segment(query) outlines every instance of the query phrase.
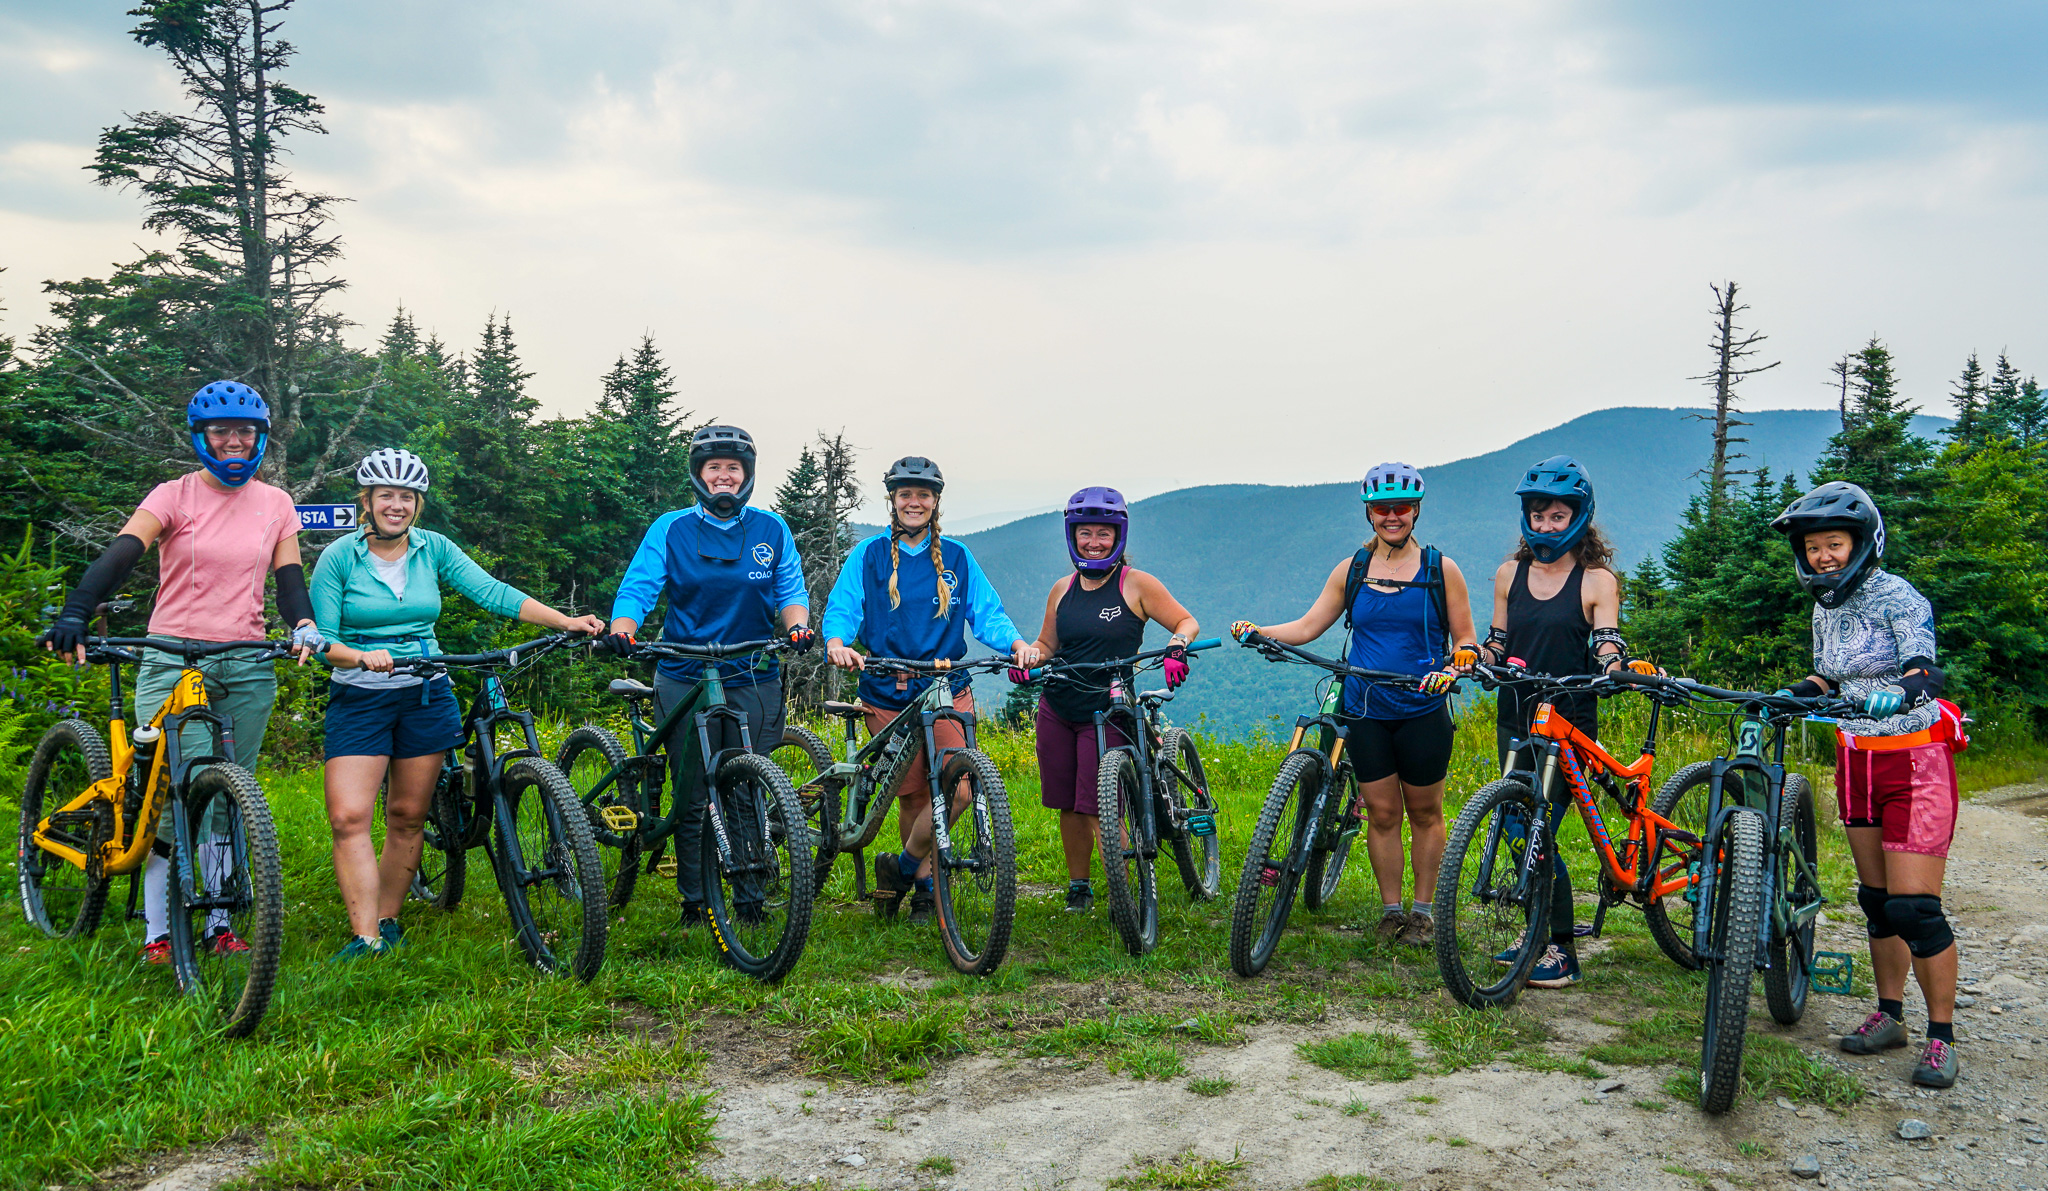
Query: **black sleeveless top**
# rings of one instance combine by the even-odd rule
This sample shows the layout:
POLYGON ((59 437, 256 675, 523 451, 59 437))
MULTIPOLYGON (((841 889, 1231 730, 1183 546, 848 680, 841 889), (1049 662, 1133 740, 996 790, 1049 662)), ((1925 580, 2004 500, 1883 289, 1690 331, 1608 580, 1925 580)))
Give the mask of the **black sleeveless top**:
MULTIPOLYGON (((1126 567, 1119 566, 1112 580, 1091 591, 1085 590, 1078 574, 1056 608, 1055 629, 1058 640, 1057 657, 1074 662, 1101 662, 1133 655, 1141 650, 1145 622, 1127 606, 1122 592, 1126 567)), ((1091 723, 1093 714, 1111 706, 1107 690, 1111 674, 1105 671, 1094 671, 1069 680, 1055 675, 1046 684, 1045 699, 1056 716, 1071 723, 1091 723)))
MULTIPOLYGON (((1520 561, 1507 596, 1506 655, 1520 659, 1531 673, 1556 677, 1592 673, 1589 640, 1593 627, 1585 615, 1582 591, 1585 567, 1576 565, 1557 595, 1540 601, 1531 594, 1528 581, 1530 562, 1520 561)), ((1499 723, 1517 735, 1524 733, 1542 697, 1526 687, 1506 687, 1501 690, 1498 712, 1499 723)), ((1569 722, 1597 739, 1597 699, 1584 693, 1558 697, 1553 705, 1569 722)))

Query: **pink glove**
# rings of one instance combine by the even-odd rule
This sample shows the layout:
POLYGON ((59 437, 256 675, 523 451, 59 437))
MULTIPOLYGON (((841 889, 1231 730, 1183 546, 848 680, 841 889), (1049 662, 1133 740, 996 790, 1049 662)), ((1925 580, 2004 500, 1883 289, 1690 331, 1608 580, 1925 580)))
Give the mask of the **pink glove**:
POLYGON ((1014 666, 1009 668, 1006 673, 1008 680, 1015 684, 1027 684, 1034 681, 1029 671, 1014 666))
POLYGON ((1189 676, 1189 667, 1186 661, 1185 646, 1174 646, 1164 659, 1162 667, 1163 675, 1169 690, 1177 689, 1189 676))

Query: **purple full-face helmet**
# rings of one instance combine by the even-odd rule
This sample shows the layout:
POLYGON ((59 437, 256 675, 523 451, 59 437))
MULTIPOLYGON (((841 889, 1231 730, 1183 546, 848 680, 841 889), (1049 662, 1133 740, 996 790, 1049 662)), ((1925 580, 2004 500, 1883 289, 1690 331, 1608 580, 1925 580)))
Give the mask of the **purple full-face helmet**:
POLYGON ((1064 530, 1071 560, 1078 571, 1091 576, 1109 574, 1123 560, 1128 536, 1128 510, 1123 497, 1114 489, 1099 486, 1085 488, 1075 493, 1066 504, 1064 515, 1064 530), (1117 531, 1116 543, 1110 554, 1102 560, 1084 559, 1075 545, 1075 528, 1087 524, 1114 526, 1117 531))

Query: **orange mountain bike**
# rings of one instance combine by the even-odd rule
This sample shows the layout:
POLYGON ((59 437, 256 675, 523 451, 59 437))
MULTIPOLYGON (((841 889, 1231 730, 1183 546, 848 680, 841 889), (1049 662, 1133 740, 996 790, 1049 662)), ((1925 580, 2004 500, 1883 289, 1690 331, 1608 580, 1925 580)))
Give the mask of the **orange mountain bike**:
POLYGON ((1478 666, 1474 671, 1489 690, 1507 683, 1536 683, 1552 692, 1583 691, 1601 698, 1640 689, 1651 701, 1649 725, 1638 760, 1625 765, 1565 719, 1546 698, 1534 715, 1530 738, 1512 741, 1507 772, 1468 799, 1449 835, 1435 893, 1435 953, 1445 985, 1458 1000, 1472 1008, 1506 1006, 1517 997, 1545 949, 1561 819, 1567 804, 1576 805, 1601 862, 1596 934, 1610 905, 1629 903, 1641 907, 1654 937, 1668 956, 1688 969, 1697 968, 1690 927, 1673 927, 1663 899, 1686 890, 1696 879, 1702 838, 1669 817, 1690 766, 1652 798, 1650 782, 1661 709, 1683 696, 1628 685, 1613 677, 1533 678, 1512 662, 1504 666, 1478 666), (1611 832, 1593 788, 1597 785, 1611 797, 1626 821, 1625 833, 1611 832), (1531 756, 1534 769, 1514 769, 1517 760, 1531 756))

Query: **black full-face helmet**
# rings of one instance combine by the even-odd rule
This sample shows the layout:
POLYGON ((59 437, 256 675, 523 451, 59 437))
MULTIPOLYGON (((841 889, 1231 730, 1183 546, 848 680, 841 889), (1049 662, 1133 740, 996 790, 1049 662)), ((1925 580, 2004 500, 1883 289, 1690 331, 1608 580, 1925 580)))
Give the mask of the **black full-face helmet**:
POLYGON ((1886 537, 1882 514, 1866 491, 1858 485, 1842 481, 1826 483, 1792 502, 1771 525, 1790 538, 1797 577, 1802 588, 1824 608, 1836 608, 1846 601, 1879 565, 1885 551, 1886 537), (1810 533, 1833 529, 1851 533, 1857 545, 1847 565, 1831 574, 1812 571, 1805 556, 1804 537, 1810 533))
POLYGON ((725 521, 738 514, 746 505, 754 488, 756 468, 756 450, 750 435, 738 427, 726 425, 710 425, 698 429, 693 435, 689 447, 688 466, 690 482, 699 504, 715 517, 725 521), (736 459, 743 465, 745 479, 736 493, 713 493, 703 481, 701 473, 704 462, 719 458, 736 459))

